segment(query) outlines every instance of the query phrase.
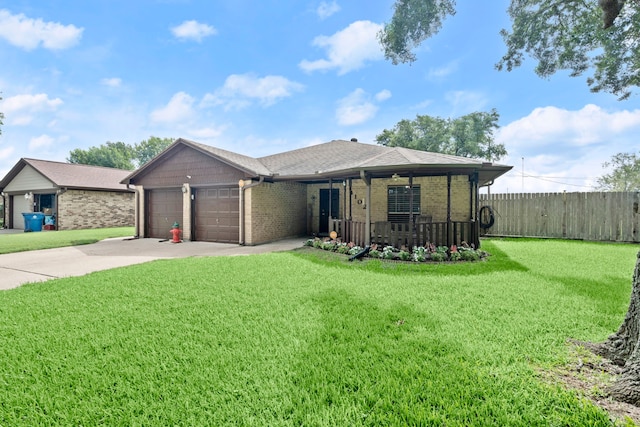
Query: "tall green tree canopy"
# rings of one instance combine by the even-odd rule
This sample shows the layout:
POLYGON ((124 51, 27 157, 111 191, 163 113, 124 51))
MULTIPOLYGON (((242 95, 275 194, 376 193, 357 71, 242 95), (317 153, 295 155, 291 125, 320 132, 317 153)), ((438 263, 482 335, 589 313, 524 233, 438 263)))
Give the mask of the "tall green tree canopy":
POLYGON ((87 150, 79 149, 72 150, 67 161, 71 163, 92 165, 132 170, 143 165, 169 146, 173 142, 173 138, 160 138, 152 136, 147 140, 144 140, 139 143, 132 146, 123 142, 108 142, 97 147, 91 147, 87 150))
MULTIPOLYGON (((500 70, 505 69, 509 71, 521 65, 527 55, 537 61, 536 72, 540 77, 547 77, 559 70, 569 70, 572 76, 578 76, 591 69, 594 73, 586 79, 593 92, 603 91, 615 94, 621 99, 628 98, 633 88, 640 86, 640 0, 511 0, 508 12, 512 22, 512 28, 500 30, 508 50, 495 66, 500 70)), ((395 64, 415 61, 416 57, 412 50, 440 30, 445 19, 456 12, 456 0, 396 0, 393 17, 378 35, 386 57, 395 64)))
POLYGON ((133 151, 131 146, 122 142, 108 142, 98 147, 91 147, 87 150, 79 149, 73 149, 67 159, 68 163, 91 165, 133 170, 134 169, 133 156, 133 151))
POLYGON ((598 189, 606 191, 619 191, 623 192, 630 191, 640 191, 640 151, 638 154, 632 153, 619 153, 613 156, 610 161, 603 163, 603 167, 613 167, 612 171, 597 179, 597 185, 598 189))
POLYGON ((142 141, 134 146, 135 158, 138 167, 142 166, 173 143, 173 138, 161 138, 152 136, 148 139, 142 141))
POLYGON ((499 113, 494 108, 489 112, 475 112, 453 119, 447 119, 418 114, 414 120, 400 120, 391 131, 386 129, 375 138, 378 144, 391 147, 402 147, 479 159, 498 160, 507 154, 504 145, 495 143, 494 138, 494 132, 498 127, 499 113))

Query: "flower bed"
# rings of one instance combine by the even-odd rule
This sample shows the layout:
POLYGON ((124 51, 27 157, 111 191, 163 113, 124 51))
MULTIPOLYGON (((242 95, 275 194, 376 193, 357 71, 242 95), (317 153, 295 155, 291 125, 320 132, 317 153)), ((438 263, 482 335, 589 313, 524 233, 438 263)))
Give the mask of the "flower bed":
MULTIPOLYGON (((460 246, 453 245, 450 247, 429 244, 425 246, 414 246, 410 251, 407 247, 396 248, 392 246, 384 246, 372 244, 367 252, 362 256, 368 258, 388 260, 395 260, 416 262, 473 261, 478 261, 487 257, 488 253, 463 242, 460 246)), ((364 248, 358 246, 349 241, 349 243, 338 240, 314 238, 306 241, 303 245, 325 250, 353 256, 360 253, 364 248)))

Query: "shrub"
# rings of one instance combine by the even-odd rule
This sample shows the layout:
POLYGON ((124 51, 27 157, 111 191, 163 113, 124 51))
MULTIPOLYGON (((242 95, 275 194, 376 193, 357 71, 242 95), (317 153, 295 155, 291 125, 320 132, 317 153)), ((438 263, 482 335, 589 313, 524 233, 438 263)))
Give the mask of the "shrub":
POLYGON ((374 258, 380 258, 382 255, 382 253, 376 249, 372 249, 374 250, 370 250, 368 256, 374 258))
POLYGON ((412 252, 412 257, 413 261, 420 262, 424 262, 427 258, 427 250, 426 248, 421 246, 419 247, 414 246, 412 252))
POLYGON ((350 249, 348 245, 345 243, 341 243, 337 245, 336 251, 341 254, 348 254, 350 249))
POLYGON ((432 261, 441 262, 446 260, 447 258, 446 252, 439 252, 437 251, 431 254, 431 259, 432 261))
POLYGON ((461 249, 459 253, 461 256, 462 260, 469 261, 477 261, 481 258, 480 254, 476 250, 469 248, 470 249, 462 248, 461 249))
POLYGON ((406 261, 410 260, 411 256, 411 254, 407 251, 403 250, 399 252, 398 255, 401 260, 406 261))
POLYGON ((362 248, 358 246, 354 246, 350 248, 348 252, 349 255, 355 255, 362 250, 362 248))
POLYGON ((394 257, 394 249, 396 249, 392 246, 386 246, 383 248, 382 257, 382 258, 387 259, 393 259, 394 257))
POLYGON ((337 242, 333 241, 327 241, 322 243, 322 249, 330 251, 335 251, 337 246, 337 242))

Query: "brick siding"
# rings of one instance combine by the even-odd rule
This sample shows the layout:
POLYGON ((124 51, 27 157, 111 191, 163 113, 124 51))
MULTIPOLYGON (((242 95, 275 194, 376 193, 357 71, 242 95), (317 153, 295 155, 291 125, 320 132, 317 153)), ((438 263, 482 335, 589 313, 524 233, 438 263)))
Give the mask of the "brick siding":
POLYGON ((135 224, 135 198, 134 193, 100 191, 70 190, 58 196, 58 208, 57 217, 59 230, 85 229, 130 226, 135 224))
POLYGON ((245 222, 245 243, 249 245, 255 245, 290 237, 307 235, 307 206, 305 202, 307 195, 307 187, 303 184, 292 182, 278 182, 276 183, 265 183, 245 190, 245 205, 246 209, 245 222))

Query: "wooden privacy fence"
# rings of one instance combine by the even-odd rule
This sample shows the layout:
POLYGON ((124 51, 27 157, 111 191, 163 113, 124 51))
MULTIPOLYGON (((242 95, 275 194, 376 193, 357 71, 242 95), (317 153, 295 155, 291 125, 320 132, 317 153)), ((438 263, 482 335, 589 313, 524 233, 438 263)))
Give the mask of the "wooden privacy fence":
MULTIPOLYGON (((480 206, 491 206, 494 217, 494 224, 482 233, 488 236, 515 236, 560 238, 599 241, 640 242, 640 215, 639 210, 640 192, 595 192, 575 193, 524 193, 479 195, 480 206)), ((481 218, 481 223, 487 222, 481 218)))

